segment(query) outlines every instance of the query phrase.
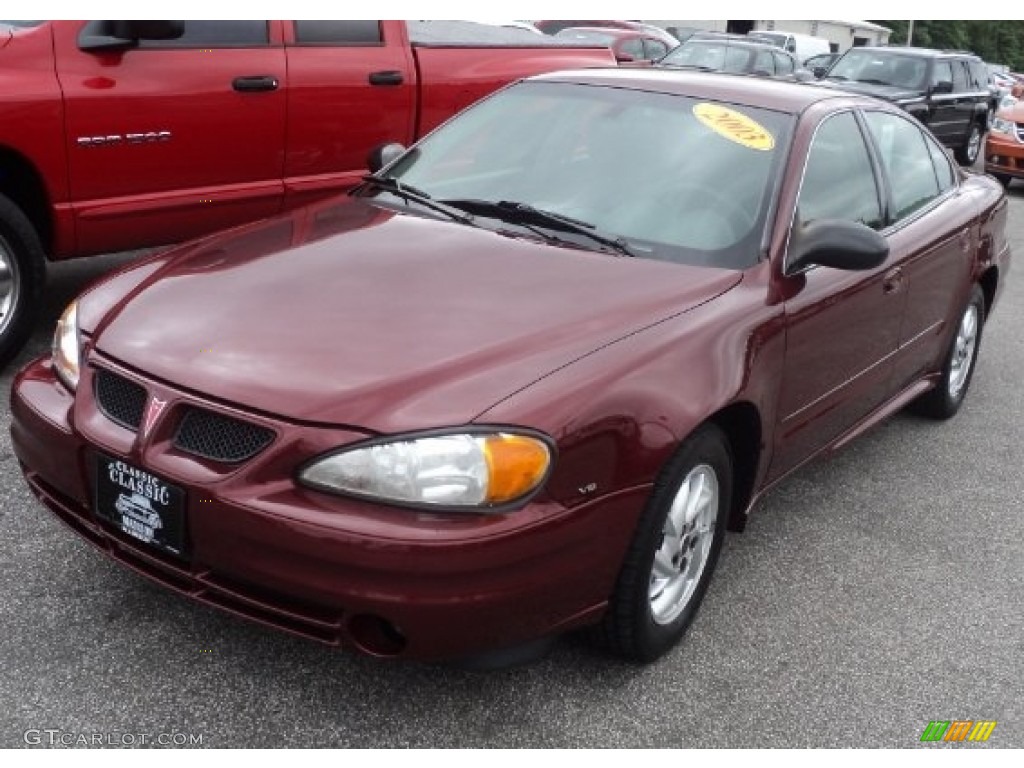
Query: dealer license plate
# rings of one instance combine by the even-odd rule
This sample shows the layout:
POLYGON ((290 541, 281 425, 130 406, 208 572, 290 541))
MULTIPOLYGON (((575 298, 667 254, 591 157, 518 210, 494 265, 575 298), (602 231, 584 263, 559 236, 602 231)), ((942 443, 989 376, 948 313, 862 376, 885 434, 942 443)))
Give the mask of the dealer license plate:
POLYGON ((182 558, 186 553, 185 516, 185 493, 182 489, 146 471, 121 460, 99 455, 96 466, 95 509, 97 516, 107 521, 126 534, 156 549, 182 558))

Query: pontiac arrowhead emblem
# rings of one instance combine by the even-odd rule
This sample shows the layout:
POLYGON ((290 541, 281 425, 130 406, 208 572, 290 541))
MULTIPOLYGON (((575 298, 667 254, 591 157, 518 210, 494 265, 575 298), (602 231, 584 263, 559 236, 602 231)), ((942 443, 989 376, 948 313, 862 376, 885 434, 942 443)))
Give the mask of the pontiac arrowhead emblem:
POLYGON ((144 438, 148 435, 157 422, 168 403, 169 402, 153 396, 149 401, 143 419, 141 427, 141 437, 144 438))

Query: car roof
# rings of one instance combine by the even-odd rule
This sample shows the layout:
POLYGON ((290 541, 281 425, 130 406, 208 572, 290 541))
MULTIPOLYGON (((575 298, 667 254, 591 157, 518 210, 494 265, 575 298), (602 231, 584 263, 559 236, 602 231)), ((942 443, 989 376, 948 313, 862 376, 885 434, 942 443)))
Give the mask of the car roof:
POLYGON ((617 28, 613 27, 581 27, 568 27, 559 31, 555 36, 568 36, 564 33, 576 33, 581 32, 598 34, 610 37, 621 38, 640 37, 649 36, 646 30, 617 28))
POLYGON ((691 44, 723 44, 729 47, 740 47, 755 48, 761 50, 765 49, 789 55, 788 52, 766 41, 743 37, 723 39, 721 38, 696 38, 692 37, 680 44, 680 47, 691 44))
POLYGON ((554 72, 531 77, 529 81, 575 83, 587 85, 612 87, 671 94, 731 103, 797 114, 816 103, 832 100, 878 105, 882 103, 875 99, 813 84, 741 74, 698 72, 656 68, 602 68, 554 72))
POLYGON ((853 48, 849 50, 864 50, 882 53, 893 53, 916 56, 924 58, 943 57, 956 57, 963 58, 980 59, 977 55, 968 51, 957 51, 941 50, 917 47, 895 46, 865 46, 861 47, 853 48))

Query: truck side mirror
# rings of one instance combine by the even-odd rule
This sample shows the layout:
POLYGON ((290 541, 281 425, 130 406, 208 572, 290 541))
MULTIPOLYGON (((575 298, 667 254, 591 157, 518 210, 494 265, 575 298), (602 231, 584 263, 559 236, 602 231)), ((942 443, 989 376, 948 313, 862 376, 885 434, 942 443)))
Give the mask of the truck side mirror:
POLYGON ((931 91, 936 94, 948 94, 953 92, 953 83, 950 81, 940 81, 935 83, 931 91))

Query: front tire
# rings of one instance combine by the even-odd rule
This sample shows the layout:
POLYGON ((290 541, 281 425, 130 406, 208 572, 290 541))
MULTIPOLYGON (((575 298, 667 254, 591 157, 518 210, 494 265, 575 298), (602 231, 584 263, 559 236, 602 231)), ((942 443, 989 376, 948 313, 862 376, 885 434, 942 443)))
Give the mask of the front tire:
POLYGON ((984 132, 979 122, 974 121, 971 125, 966 142, 955 150, 956 158, 964 167, 970 167, 974 165, 980 152, 983 141, 983 136, 984 132))
POLYGON ((911 409, 920 415, 939 420, 949 419, 957 413, 965 398, 975 370, 985 317, 985 297, 979 286, 973 285, 968 303, 961 314, 954 336, 945 357, 941 377, 936 387, 914 402, 911 409))
POLYGON ((649 662, 659 658, 677 644, 693 620, 710 582, 721 548, 731 504, 733 480, 733 461, 726 436, 715 425, 705 425, 686 440, 659 475, 628 550, 601 628, 603 640, 610 650, 631 660, 649 662))
POLYGON ((45 259, 42 247, 34 228, 21 209, 4 196, 0 194, 0 370, 20 351, 32 329, 45 279, 45 259))

